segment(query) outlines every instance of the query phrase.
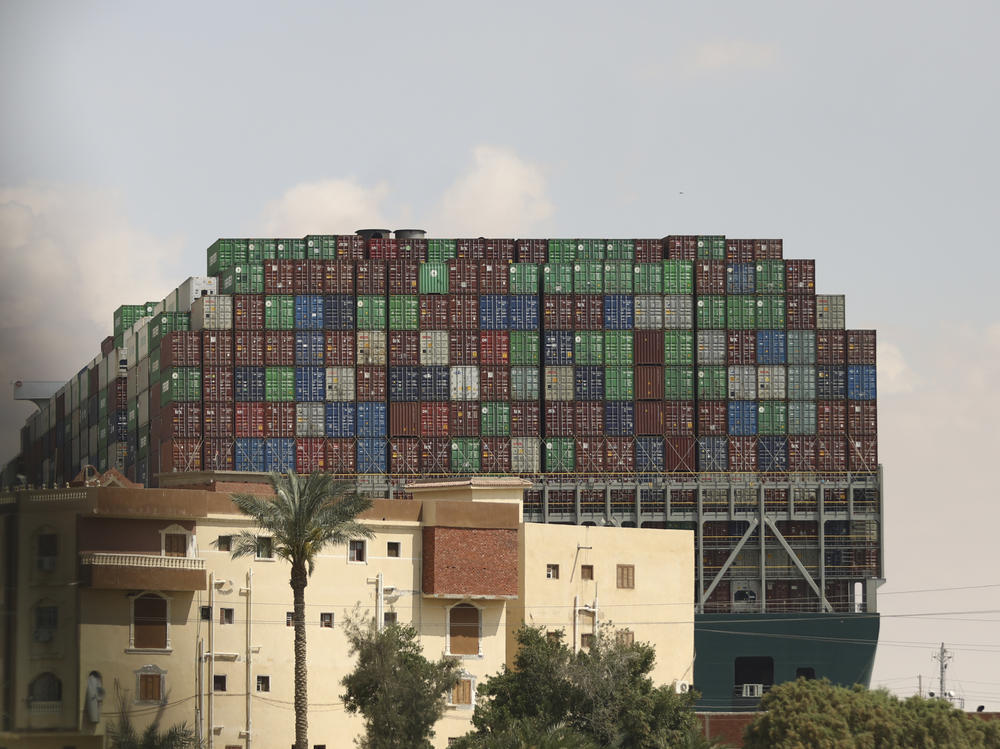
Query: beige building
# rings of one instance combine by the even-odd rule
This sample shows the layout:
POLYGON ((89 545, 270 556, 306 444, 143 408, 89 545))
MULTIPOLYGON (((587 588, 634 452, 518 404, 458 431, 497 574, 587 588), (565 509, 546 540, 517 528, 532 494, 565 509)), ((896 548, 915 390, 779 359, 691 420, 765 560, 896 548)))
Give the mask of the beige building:
MULTIPOLYGON (((230 491, 265 490, 261 484, 225 483, 225 476, 185 474, 185 489, 94 487, 0 495, 3 615, 0 619, 0 719, 0 747, 100 748, 124 701, 139 727, 158 717, 163 727, 186 720, 212 749, 289 747, 293 741, 292 629, 288 563, 275 559, 268 539, 262 537, 257 558, 233 560, 226 548, 231 537, 251 524, 231 504, 230 491)), ((346 746, 361 729, 362 720, 344 711, 340 679, 354 667, 341 624, 351 614, 414 625, 429 659, 448 654, 461 659, 464 677, 435 733, 438 747, 469 730, 476 684, 513 659, 512 635, 522 621, 564 631, 575 647, 584 647, 597 629, 610 623, 657 647, 656 683, 690 682, 693 656, 693 543, 692 532, 530 524, 521 522, 521 480, 484 478, 412 484, 413 500, 378 500, 364 518, 376 537, 325 551, 306 590, 309 682, 309 741, 315 747, 346 746)))

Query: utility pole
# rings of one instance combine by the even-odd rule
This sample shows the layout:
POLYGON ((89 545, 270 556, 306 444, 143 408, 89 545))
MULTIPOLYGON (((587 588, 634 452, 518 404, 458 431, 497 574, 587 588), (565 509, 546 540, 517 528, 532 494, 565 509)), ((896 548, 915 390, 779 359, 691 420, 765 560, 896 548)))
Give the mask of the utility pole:
POLYGON ((946 698, 946 693, 945 689, 946 681, 946 672, 948 664, 953 657, 950 652, 945 647, 943 641, 938 652, 932 659, 939 661, 939 698, 946 698))

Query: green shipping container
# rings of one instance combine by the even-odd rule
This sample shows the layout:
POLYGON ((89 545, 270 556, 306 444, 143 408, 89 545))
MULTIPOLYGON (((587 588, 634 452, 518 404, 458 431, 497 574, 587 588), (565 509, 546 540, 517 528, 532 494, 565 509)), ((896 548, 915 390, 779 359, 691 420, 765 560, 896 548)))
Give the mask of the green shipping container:
POLYGON ((159 346, 163 338, 168 334, 175 331, 183 331, 190 330, 190 313, 186 312, 164 312, 152 318, 154 319, 150 322, 149 337, 149 346, 151 349, 159 346))
POLYGON ((463 473, 480 472, 480 448, 479 439, 474 437, 457 437, 451 439, 451 472, 463 473))
POLYGON ((662 262, 663 274, 663 294, 694 294, 693 269, 693 262, 682 260, 666 260, 662 262))
POLYGON ((763 295, 757 297, 757 328, 762 329, 773 329, 777 330, 786 328, 786 312, 785 297, 781 295, 763 295))
POLYGON ((572 239, 548 239, 548 251, 547 258, 550 263, 572 263, 576 258, 576 242, 572 239))
POLYGON ((207 249, 207 276, 217 276, 231 266, 247 263, 247 239, 219 238, 207 249))
POLYGON ((435 262, 447 261, 456 257, 456 239, 447 239, 437 238, 435 239, 428 239, 428 261, 435 262))
POLYGON ((575 442, 573 437, 550 437, 545 440, 545 471, 549 473, 563 473, 575 471, 575 442))
POLYGON ((420 263, 419 269, 418 284, 418 291, 422 294, 448 294, 449 281, 448 266, 446 262, 440 261, 420 263))
POLYGON ((603 294, 604 266, 602 262, 590 260, 582 260, 575 263, 573 267, 574 272, 573 291, 578 294, 603 294))
POLYGON ((418 297, 414 295, 394 295, 389 297, 389 329, 394 330, 417 330, 419 326, 419 310, 418 297))
POLYGON ((265 328, 272 330, 290 330, 294 328, 294 295, 267 295, 265 299, 265 328))
POLYGON ((634 369, 630 367, 610 367, 605 367, 605 400, 610 401, 634 400, 634 369))
POLYGON ((247 241, 247 264, 252 265, 256 264, 261 265, 267 260, 275 258, 277 240, 266 238, 254 238, 247 241))
POLYGON ((697 374, 699 399, 707 399, 724 400, 727 396, 727 371, 725 366, 707 366, 698 368, 697 374))
POLYGON ((605 330, 604 335, 604 355, 606 364, 612 366, 633 366, 633 330, 605 330))
POLYGON ((510 402, 485 402, 481 404, 480 430, 481 436, 510 436, 510 402))
POLYGON ((262 264, 249 263, 244 265, 231 267, 222 273, 220 281, 220 294, 258 294, 264 292, 264 268, 262 264))
POLYGON ((570 263, 549 263, 544 265, 542 270, 543 280, 543 289, 545 293, 560 293, 569 294, 573 292, 573 281, 574 265, 570 263))
POLYGON ((664 368, 664 399, 669 400, 694 400, 694 372, 693 367, 669 366, 664 368))
POLYGON ((604 265, 604 293, 611 294, 632 294, 634 286, 634 267, 632 263, 624 262, 608 262, 606 261, 604 265))
POLYGON ((756 312, 757 308, 757 300, 754 296, 731 295, 726 297, 727 303, 727 314, 726 326, 732 330, 752 330, 757 328, 756 312))
POLYGON ((510 366, 540 366, 540 333, 536 330, 512 330, 510 334, 510 366))
POLYGON ((707 296, 698 296, 696 304, 696 318, 698 328, 717 329, 726 329, 726 297, 719 295, 709 295, 707 296))
POLYGON ((275 254, 275 259, 296 260, 301 260, 306 259, 306 244, 304 239, 286 238, 281 239, 276 239, 275 254))
POLYGON ((510 266, 510 271, 509 291, 513 294, 537 294, 539 290, 539 265, 532 263, 515 263, 510 266))
POLYGON ((756 290, 758 294, 783 294, 785 290, 785 263, 780 260, 761 260, 756 263, 756 290))
POLYGON ((694 335, 692 331, 686 330, 664 330, 664 364, 678 366, 694 366, 694 335))
POLYGON ((305 239, 307 259, 336 260, 338 256, 336 235, 307 235, 305 239))
POLYGON ((158 348, 150 352, 149 357, 149 388, 155 388, 160 382, 160 349, 158 348))
POLYGON ((162 373, 160 388, 161 394, 160 405, 164 406, 172 402, 196 402, 201 400, 202 373, 200 367, 176 367, 169 369, 162 373))
POLYGON ((783 435, 787 433, 787 418, 788 414, 787 403, 783 401, 760 401, 758 407, 758 435, 783 435))
POLYGON ((576 365, 604 365, 604 332, 597 330, 582 330, 575 333, 574 357, 576 365))
MULTIPOLYGON (((116 339, 135 324, 138 320, 147 315, 146 309, 146 305, 122 305, 113 313, 113 328, 116 339)), ((121 347, 120 343, 116 346, 121 347)))
POLYGON ((511 399, 515 401, 533 401, 539 399, 540 382, 539 369, 535 366, 512 366, 511 371, 511 399))
POLYGON ((609 239, 606 243, 606 259, 611 260, 634 261, 635 255, 635 244, 633 239, 609 239))
POLYGON ((644 295, 664 293, 663 272, 663 263, 638 263, 633 269, 635 293, 644 295))
POLYGON ((357 297, 357 306, 356 325, 358 330, 376 330, 385 329, 387 312, 385 298, 380 296, 372 296, 366 295, 357 297))
POLYGON ((816 405, 814 401, 794 401, 788 401, 788 434, 793 435, 816 435, 817 426, 816 405))
POLYGON ((269 402, 288 402, 295 401, 295 368, 291 366, 267 366, 265 370, 265 400, 269 402))
POLYGON ((726 260, 726 245, 724 236, 699 236, 697 239, 697 259, 722 260, 726 260))
POLYGON ((575 239, 575 260, 602 260, 606 258, 606 240, 600 239, 575 239))

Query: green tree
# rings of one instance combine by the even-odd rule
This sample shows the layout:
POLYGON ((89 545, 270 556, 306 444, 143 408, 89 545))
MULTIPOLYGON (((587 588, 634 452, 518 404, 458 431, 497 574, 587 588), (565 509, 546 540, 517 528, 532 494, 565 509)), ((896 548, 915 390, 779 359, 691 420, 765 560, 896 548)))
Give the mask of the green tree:
POLYGON ((198 746, 193 729, 187 727, 186 723, 176 724, 161 733, 159 728, 160 714, 142 731, 138 731, 131 720, 129 705, 129 692, 118 692, 118 721, 108 727, 111 749, 188 749, 198 746))
POLYGON ((296 749, 307 749, 307 686, 305 608, 305 588, 314 569, 317 555, 327 546, 345 544, 351 539, 372 537, 372 530, 356 521, 357 516, 372 505, 371 500, 359 494, 353 484, 335 481, 327 474, 315 473, 303 478, 292 472, 286 476, 273 472, 270 480, 275 497, 263 497, 251 494, 237 494, 233 496, 234 505, 256 522, 256 531, 244 530, 233 539, 232 558, 257 555, 262 536, 271 538, 273 554, 291 564, 290 583, 293 593, 294 659, 294 704, 296 749))
POLYGON ((432 745, 429 739, 434 736, 433 726, 446 710, 448 692, 455 687, 460 677, 460 663, 454 658, 442 658, 433 663, 423 656, 414 627, 392 624, 379 632, 372 621, 362 621, 356 617, 347 619, 344 625, 352 653, 358 656, 356 668, 341 680, 346 692, 342 697, 348 712, 363 714, 367 733, 356 741, 362 749, 430 749, 432 745))

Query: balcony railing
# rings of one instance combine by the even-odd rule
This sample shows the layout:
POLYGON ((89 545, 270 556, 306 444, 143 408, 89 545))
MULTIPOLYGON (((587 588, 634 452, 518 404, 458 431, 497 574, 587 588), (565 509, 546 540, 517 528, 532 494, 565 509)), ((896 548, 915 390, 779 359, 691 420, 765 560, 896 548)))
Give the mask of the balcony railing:
POLYGON ((195 570, 205 570, 205 560, 201 558, 144 554, 113 553, 97 552, 85 552, 80 555, 80 564, 96 566, 114 566, 168 569, 195 570))
POLYGON ((62 711, 63 704, 61 700, 57 701, 43 700, 28 700, 28 708, 31 713, 58 713, 62 711))

